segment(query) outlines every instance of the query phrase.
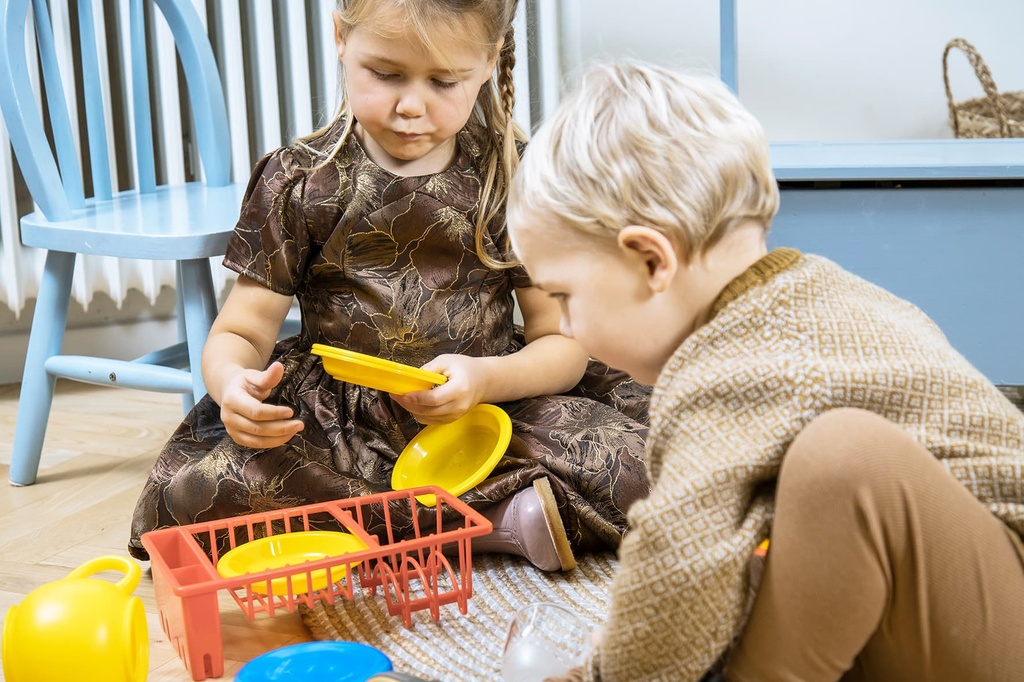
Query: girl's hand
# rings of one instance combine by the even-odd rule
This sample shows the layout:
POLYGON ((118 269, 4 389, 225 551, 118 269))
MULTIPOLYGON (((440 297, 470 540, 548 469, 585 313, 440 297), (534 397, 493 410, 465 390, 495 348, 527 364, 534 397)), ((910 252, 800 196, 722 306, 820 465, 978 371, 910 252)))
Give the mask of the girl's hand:
POLYGON ((291 419, 293 411, 290 407, 267 404, 262 402, 282 379, 284 368, 280 362, 274 362, 265 370, 240 369, 227 377, 223 385, 221 395, 221 418, 230 437, 238 444, 254 448, 268 448, 283 444, 304 428, 304 424, 299 420, 291 419))
POLYGON ((403 395, 391 394, 392 399, 412 414, 419 423, 427 425, 448 423, 460 417, 480 403, 485 392, 485 376, 479 365, 482 359, 455 354, 441 355, 422 367, 424 369, 442 374, 449 378, 445 383, 428 390, 416 391, 403 395))

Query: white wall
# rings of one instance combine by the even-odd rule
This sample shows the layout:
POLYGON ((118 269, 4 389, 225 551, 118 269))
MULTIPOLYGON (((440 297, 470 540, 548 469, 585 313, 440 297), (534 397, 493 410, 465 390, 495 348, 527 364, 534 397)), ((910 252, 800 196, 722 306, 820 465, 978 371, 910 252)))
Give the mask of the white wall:
MULTIPOLYGON (((942 52, 949 39, 963 37, 977 46, 1001 91, 1024 90, 1024 0, 737 0, 740 99, 759 117, 773 141, 826 140, 866 140, 951 137, 942 74, 942 52)), ((698 68, 719 72, 719 3, 710 0, 564 0, 560 4, 564 71, 570 73, 588 60, 629 56, 675 67, 698 68)), ((950 57, 951 86, 957 102, 983 93, 963 54, 955 52, 950 57)))

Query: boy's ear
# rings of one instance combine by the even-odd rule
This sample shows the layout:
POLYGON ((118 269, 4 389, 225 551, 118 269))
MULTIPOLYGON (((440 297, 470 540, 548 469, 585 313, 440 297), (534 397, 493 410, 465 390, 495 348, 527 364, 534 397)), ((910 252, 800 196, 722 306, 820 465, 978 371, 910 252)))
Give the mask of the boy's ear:
POLYGON ((649 286, 653 292, 660 293, 666 291, 673 281, 680 266, 680 256, 677 252, 674 243, 663 233, 651 227, 633 225, 621 229, 616 240, 620 248, 643 265, 649 286))

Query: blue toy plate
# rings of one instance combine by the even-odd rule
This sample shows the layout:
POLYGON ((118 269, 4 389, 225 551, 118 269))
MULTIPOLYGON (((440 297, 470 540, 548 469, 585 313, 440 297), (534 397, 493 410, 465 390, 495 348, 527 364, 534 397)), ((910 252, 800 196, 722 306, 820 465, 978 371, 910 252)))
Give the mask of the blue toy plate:
POLYGON ((244 665, 235 676, 235 682, 355 682, 363 682, 375 674, 393 670, 389 658, 376 648, 356 642, 333 641, 301 643, 280 648, 256 657, 244 665))

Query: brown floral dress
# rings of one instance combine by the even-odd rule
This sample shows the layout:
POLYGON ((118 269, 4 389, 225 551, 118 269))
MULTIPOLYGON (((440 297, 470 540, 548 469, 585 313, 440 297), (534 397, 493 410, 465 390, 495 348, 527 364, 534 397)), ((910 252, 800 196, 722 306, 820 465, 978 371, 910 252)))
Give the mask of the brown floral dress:
MULTIPOLYGON (((486 267, 475 252, 474 225, 481 184, 478 138, 469 128, 460 133, 457 161, 445 172, 421 177, 397 177, 373 163, 352 135, 332 161, 316 168, 317 157, 299 145, 281 149, 261 159, 252 176, 223 264, 279 293, 298 297, 302 320, 301 334, 279 343, 273 357, 284 364, 284 378, 267 400, 292 407, 306 428, 282 446, 262 450, 239 446, 226 434, 217 406, 208 395, 195 406, 161 452, 135 508, 129 551, 136 558, 147 559, 140 535, 153 529, 390 490, 391 471, 398 454, 422 427, 384 392, 337 381, 324 371, 319 357, 309 352, 313 343, 330 344, 420 367, 439 354, 506 355, 523 347, 522 336, 513 324, 513 289, 531 284, 523 268, 496 270, 486 267)), ((485 508, 546 477, 551 481, 571 543, 579 551, 616 547, 626 525, 625 510, 649 490, 642 456, 647 429, 648 388, 592 360, 583 381, 568 394, 527 399, 501 404, 513 420, 514 434, 507 453, 490 478, 461 497, 475 508, 485 508)), ((484 244, 492 255, 504 258, 504 219, 495 220, 484 244)), ((310 145, 329 150, 338 136, 337 126, 310 145)))

